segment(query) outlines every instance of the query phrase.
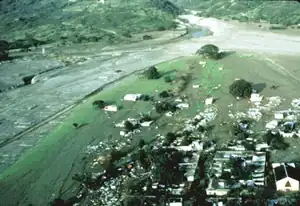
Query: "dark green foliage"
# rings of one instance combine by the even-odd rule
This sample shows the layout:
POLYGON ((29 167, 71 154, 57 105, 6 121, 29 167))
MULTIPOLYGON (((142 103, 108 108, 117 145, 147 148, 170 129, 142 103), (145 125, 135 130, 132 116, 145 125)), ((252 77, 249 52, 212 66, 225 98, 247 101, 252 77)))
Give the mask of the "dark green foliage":
POLYGON ((140 120, 141 123, 151 121, 154 119, 150 116, 148 115, 143 115, 140 120))
POLYGON ((233 82, 229 87, 229 91, 233 96, 238 97, 247 98, 251 96, 252 91, 252 87, 251 83, 250 83, 243 79, 241 79, 233 82))
POLYGON ((165 150, 163 149, 161 150, 156 152, 154 157, 156 161, 155 162, 156 167, 153 171, 153 175, 156 180, 157 180, 161 183, 166 185, 177 184, 182 183, 185 179, 184 174, 185 173, 180 170, 178 163, 182 162, 183 157, 182 153, 175 150, 169 149, 165 150))
POLYGON ((146 140, 141 139, 139 142, 139 147, 141 148, 146 144, 145 141, 146 140))
POLYGON ((152 66, 148 68, 144 73, 144 75, 145 75, 147 79, 159 79, 160 77, 160 76, 159 72, 158 72, 156 67, 154 66, 152 66))
POLYGON ((196 52, 196 54, 201 55, 205 57, 215 59, 219 59, 220 55, 219 54, 219 48, 216 46, 212 44, 207 44, 203 46, 196 52))
POLYGON ((100 108, 101 109, 105 107, 105 102, 102 100, 96 100, 91 104, 94 106, 96 106, 100 108))
POLYGON ((127 122, 126 120, 124 124, 125 130, 129 132, 134 130, 135 129, 135 125, 134 125, 129 121, 127 119, 127 122))
POLYGON ((274 134, 270 131, 268 131, 263 137, 263 139, 267 144, 271 146, 271 148, 280 150, 280 149, 284 150, 288 148, 289 146, 289 144, 285 142, 283 138, 280 134, 281 133, 276 133, 274 134))
POLYGON ((173 76, 168 75, 164 76, 164 81, 168 83, 169 83, 175 80, 175 77, 173 76))
POLYGON ((167 141, 172 143, 172 142, 176 140, 176 135, 174 133, 170 132, 169 131, 166 135, 166 139, 167 141))
POLYGON ((146 153, 145 150, 141 149, 139 151, 139 160, 141 165, 144 169, 148 170, 150 166, 150 162, 146 153))
POLYGON ((159 97, 161 98, 165 98, 170 97, 173 95, 171 94, 170 93, 166 91, 161 91, 163 92, 159 93, 159 97))
POLYGON ((153 98, 154 97, 149 96, 151 95, 144 94, 140 96, 139 100, 142 101, 150 101, 151 100, 152 102, 153 98))
POLYGON ((176 106, 168 102, 159 102, 161 103, 156 103, 155 105, 155 109, 157 113, 163 113, 168 111, 175 112, 176 110, 176 106))

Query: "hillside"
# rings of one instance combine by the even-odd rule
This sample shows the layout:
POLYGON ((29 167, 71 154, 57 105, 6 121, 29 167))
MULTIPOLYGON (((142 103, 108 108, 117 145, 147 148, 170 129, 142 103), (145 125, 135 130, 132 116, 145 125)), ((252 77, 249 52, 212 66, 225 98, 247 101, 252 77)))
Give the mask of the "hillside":
POLYGON ((55 0, 49 1, 38 1, 33 0, 25 1, 20 1, 4 0, 0 2, 0 10, 2 11, 0 15, 1 22, 0 29, 0 38, 9 41, 20 40, 11 46, 12 49, 21 47, 25 44, 31 45, 35 42, 38 44, 58 42, 62 44, 93 42, 101 42, 110 44, 129 41, 132 35, 140 32, 158 30, 165 30, 175 28, 176 24, 173 21, 174 16, 180 13, 179 9, 168 1, 145 0, 131 1, 125 1, 115 0, 100 2, 102 1, 82 1, 78 0, 66 1, 59 1, 55 0))
POLYGON ((172 2, 179 6, 190 9, 197 10, 201 11, 201 16, 209 17, 213 17, 243 21, 253 21, 258 22, 261 20, 267 21, 273 24, 282 24, 286 26, 295 25, 300 24, 300 4, 296 1, 264 1, 260 0, 244 1, 233 0, 229 1, 217 0, 207 0, 203 1, 195 0, 172 0, 172 2))

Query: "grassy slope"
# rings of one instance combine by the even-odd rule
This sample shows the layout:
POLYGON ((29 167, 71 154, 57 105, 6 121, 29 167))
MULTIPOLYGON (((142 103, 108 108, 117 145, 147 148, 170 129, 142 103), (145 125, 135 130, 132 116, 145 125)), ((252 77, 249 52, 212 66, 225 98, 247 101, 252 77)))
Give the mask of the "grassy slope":
POLYGON ((296 1, 264 1, 260 0, 244 1, 235 0, 231 1, 217 0, 207 0, 203 1, 195 0, 172 0, 172 2, 183 7, 192 9, 197 10, 203 11, 202 15, 220 18, 225 18, 234 19, 242 21, 254 21, 265 20, 269 22, 274 24, 295 25, 300 23, 300 4, 296 1))
POLYGON ((174 15, 171 11, 161 9, 154 4, 147 4, 148 0, 136 1, 123 1, 115 0, 102 4, 97 1, 79 1, 64 3, 60 1, 38 1, 40 2, 31 1, 17 2, 4 6, 9 0, 4 0, 0 3, 5 11, 0 16, 1 20, 0 31, 0 38, 11 40, 33 37, 46 42, 55 42, 60 41, 68 43, 93 42, 97 41, 109 43, 117 43, 131 40, 127 35, 146 31, 153 30, 174 28, 175 25, 173 21, 174 15), (29 11, 32 6, 32 10, 37 10, 33 13, 29 11))

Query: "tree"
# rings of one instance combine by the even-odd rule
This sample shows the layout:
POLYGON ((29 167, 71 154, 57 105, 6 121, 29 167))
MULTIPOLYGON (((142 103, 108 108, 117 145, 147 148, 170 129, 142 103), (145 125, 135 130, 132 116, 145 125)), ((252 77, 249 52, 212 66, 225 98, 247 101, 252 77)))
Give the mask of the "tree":
POLYGON ((250 83, 243 79, 242 79, 234 81, 229 87, 229 93, 236 97, 241 97, 246 98, 251 96, 252 91, 252 87, 251 83, 250 83))
POLYGON ((196 54, 201 55, 205 57, 215 59, 219 59, 220 55, 219 54, 219 48, 216 46, 212 44, 207 44, 203 46, 196 52, 196 54))
POLYGON ((171 75, 166 75, 165 77, 164 75, 164 80, 166 83, 170 83, 171 82, 175 79, 170 76, 171 75))
POLYGON ((124 126, 126 131, 132 131, 136 128, 135 127, 131 122, 127 120, 126 122, 125 120, 124 126))
POLYGON ((159 97, 161 98, 165 98, 170 97, 170 94, 166 91, 161 91, 163 92, 159 93, 159 97))
POLYGON ((174 133, 170 132, 169 131, 166 135, 166 139, 168 143, 171 143, 176 140, 176 135, 174 133))
POLYGON ((161 103, 156 103, 155 105, 155 109, 157 113, 162 113, 168 111, 175 112, 176 110, 176 106, 172 104, 171 104, 168 102, 159 102, 161 103))
POLYGON ((160 77, 160 76, 159 72, 158 72, 156 67, 154 66, 152 66, 148 68, 144 73, 145 76, 149 79, 159 79, 160 77))
POLYGON ((146 143, 145 144, 145 140, 141 139, 139 142, 139 147, 142 148, 143 148, 143 147, 146 143))
POLYGON ((91 104, 94 106, 96 106, 100 108, 101 109, 105 107, 105 102, 102 100, 96 100, 91 104))

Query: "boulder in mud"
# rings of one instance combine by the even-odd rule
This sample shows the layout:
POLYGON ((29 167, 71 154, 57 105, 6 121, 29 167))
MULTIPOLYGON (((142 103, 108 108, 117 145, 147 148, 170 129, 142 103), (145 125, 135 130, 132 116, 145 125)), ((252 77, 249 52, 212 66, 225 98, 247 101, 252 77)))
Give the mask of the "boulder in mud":
POLYGON ((4 40, 0 40, 0 61, 4 61, 9 60, 8 53, 9 48, 9 44, 8 42, 4 40))

